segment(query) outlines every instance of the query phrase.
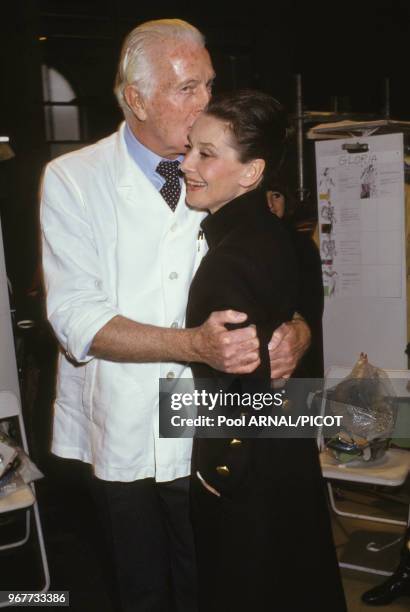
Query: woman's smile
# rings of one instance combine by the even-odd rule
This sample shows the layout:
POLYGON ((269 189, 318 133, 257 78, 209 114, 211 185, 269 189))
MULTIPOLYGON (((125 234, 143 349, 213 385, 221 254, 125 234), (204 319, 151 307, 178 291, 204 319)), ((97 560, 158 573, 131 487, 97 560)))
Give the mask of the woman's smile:
POLYGON ((185 182, 186 180, 186 185, 187 193, 191 191, 197 191, 207 186, 206 182, 200 181, 196 181, 192 179, 190 179, 186 177, 185 182))

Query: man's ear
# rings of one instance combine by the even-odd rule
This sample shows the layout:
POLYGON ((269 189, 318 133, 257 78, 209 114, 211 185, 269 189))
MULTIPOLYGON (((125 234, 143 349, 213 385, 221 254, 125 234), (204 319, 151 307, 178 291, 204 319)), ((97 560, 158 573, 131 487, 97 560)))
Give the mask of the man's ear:
POLYGON ((145 121, 147 115, 146 112, 144 100, 140 93, 135 85, 131 84, 125 87, 124 92, 124 97, 127 104, 129 108, 135 117, 141 121, 145 121))
POLYGON ((245 166, 244 171, 241 177, 240 183, 242 187, 248 188, 253 186, 260 182, 265 168, 265 160, 261 159, 255 159, 248 162, 245 166))

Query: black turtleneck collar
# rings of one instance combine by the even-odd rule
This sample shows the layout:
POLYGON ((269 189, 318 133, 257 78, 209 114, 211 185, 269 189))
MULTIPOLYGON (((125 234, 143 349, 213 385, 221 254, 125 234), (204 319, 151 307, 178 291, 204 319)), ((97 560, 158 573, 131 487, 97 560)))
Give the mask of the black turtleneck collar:
POLYGON ((263 215, 268 217, 272 216, 267 204, 266 198, 264 192, 257 188, 239 196, 226 204, 214 213, 209 215, 202 221, 201 226, 204 232, 208 244, 210 248, 217 246, 228 233, 252 217, 263 215))

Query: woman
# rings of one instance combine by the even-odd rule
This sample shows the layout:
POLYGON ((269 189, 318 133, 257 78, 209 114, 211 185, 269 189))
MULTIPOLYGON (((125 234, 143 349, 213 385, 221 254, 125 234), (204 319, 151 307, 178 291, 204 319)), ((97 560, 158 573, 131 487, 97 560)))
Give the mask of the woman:
POLYGON ((296 311, 308 322, 311 332, 311 344, 294 373, 294 377, 315 378, 324 378, 323 356, 322 320, 324 305, 324 295, 322 275, 322 266, 320 253, 312 237, 312 221, 302 225, 289 202, 290 198, 285 189, 277 183, 270 186, 266 193, 267 203, 271 212, 284 221, 290 235, 295 252, 299 269, 299 287, 296 311))
MULTIPOLYGON (((193 523, 197 547, 201 612, 261 611, 298 612, 305 609, 343 611, 345 607, 332 538, 316 448, 314 440, 257 439, 196 439, 193 457, 192 500, 193 523)), ((256 374, 260 386, 270 388, 269 358, 267 344, 274 328, 292 317, 297 297, 297 276, 295 259, 288 236, 279 219, 270 213, 266 205, 264 180, 279 161, 285 133, 283 111, 272 98, 259 92, 243 91, 213 100, 205 113, 198 118, 190 132, 190 146, 182 166, 187 187, 187 202, 194 207, 209 210, 210 214, 201 224, 210 248, 192 281, 187 308, 187 326, 195 326, 204 321, 212 310, 231 308, 247 312, 250 322, 256 325, 261 343, 261 362, 256 374)), ((202 382, 214 389, 247 389, 252 383, 249 376, 230 376, 214 370, 206 365, 194 364, 193 368, 197 387, 201 388, 202 382)))

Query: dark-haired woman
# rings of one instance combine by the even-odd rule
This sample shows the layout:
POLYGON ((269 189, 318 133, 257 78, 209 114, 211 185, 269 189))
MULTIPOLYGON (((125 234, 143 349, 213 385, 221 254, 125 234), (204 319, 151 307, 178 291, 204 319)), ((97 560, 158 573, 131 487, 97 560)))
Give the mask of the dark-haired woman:
POLYGON ((305 223, 302 228, 298 223, 295 213, 289 203, 290 198, 285 189, 280 184, 273 184, 266 192, 267 203, 269 210, 284 222, 290 235, 297 259, 299 271, 299 286, 297 304, 297 311, 305 320, 308 324, 311 332, 311 345, 301 360, 293 375, 297 378, 324 378, 323 354, 322 320, 324 305, 324 296, 322 274, 322 266, 320 253, 312 237, 312 229, 309 223, 305 223))
MULTIPOLYGON (((197 548, 201 612, 267 611, 296 612, 307 610, 341 612, 346 610, 335 554, 316 447, 314 440, 248 439, 196 439, 193 452, 192 515, 197 548)), ((262 93, 244 91, 213 100, 205 113, 197 119, 190 133, 190 147, 182 166, 187 187, 187 202, 194 207, 210 211, 202 226, 210 247, 191 284, 187 310, 187 326, 200 325, 214 309, 234 308, 247 313, 250 322, 256 325, 261 343, 261 364, 253 377, 258 377, 258 389, 269 389, 269 359, 267 345, 273 330, 281 323, 291 318, 297 302, 297 274, 295 258, 286 230, 266 206, 264 179, 279 161, 284 137, 284 119, 281 107, 270 97, 262 93)), ((213 389, 245 390, 251 383, 248 376, 232 377, 197 363, 193 368, 197 387, 204 378, 213 389)))

